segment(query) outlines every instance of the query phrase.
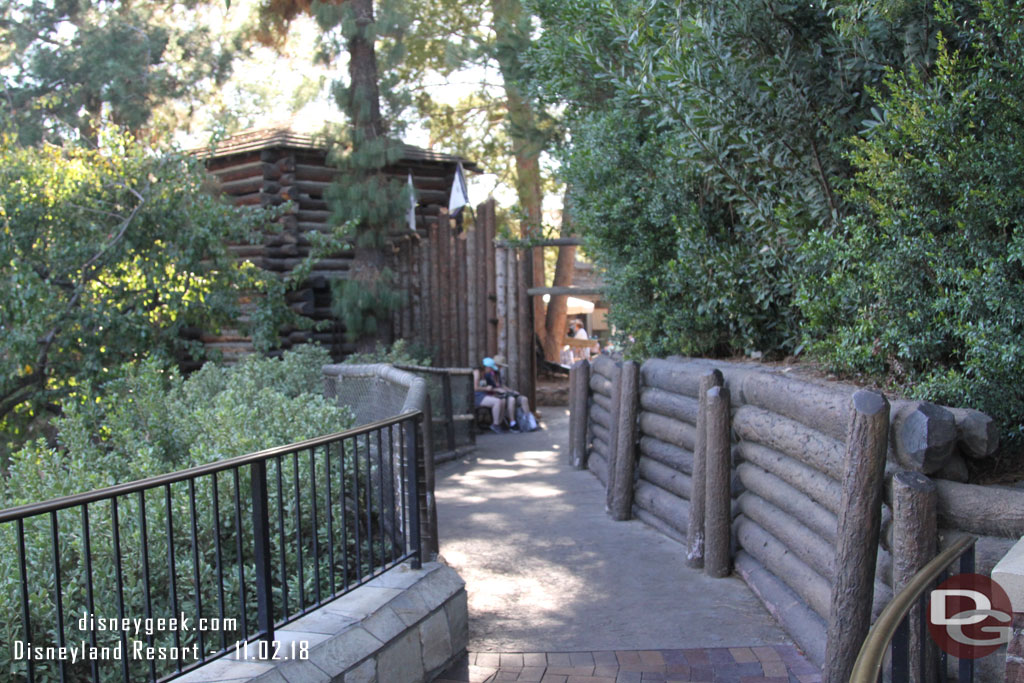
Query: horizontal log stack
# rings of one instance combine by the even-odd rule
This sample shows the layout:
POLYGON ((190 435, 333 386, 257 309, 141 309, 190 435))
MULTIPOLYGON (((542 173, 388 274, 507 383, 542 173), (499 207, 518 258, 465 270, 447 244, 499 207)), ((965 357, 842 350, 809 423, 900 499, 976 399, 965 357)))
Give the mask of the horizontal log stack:
MULTIPOLYGON (((458 158, 404 145, 400 160, 384 170, 393 182, 405 186, 411 173, 417 201, 415 233, 402 224, 394 229, 385 248, 385 263, 392 273, 402 301, 391 314, 390 324, 380 331, 378 341, 405 339, 434 350, 436 365, 467 367, 479 363, 479 356, 496 354, 494 299, 494 205, 485 203, 458 222, 447 219, 446 208, 458 158)), ((292 206, 279 220, 278 230, 269 230, 258 244, 228 245, 234 254, 284 278, 310 255, 314 233, 326 230, 331 213, 326 192, 338 179, 338 171, 328 165, 326 148, 311 137, 284 128, 250 132, 223 141, 206 166, 237 206, 277 206, 291 200, 292 206)), ((282 329, 281 350, 312 340, 323 344, 337 360, 357 349, 346 337, 344 326, 331 309, 331 281, 348 278, 353 269, 355 249, 349 248, 316 262, 307 281, 287 296, 292 309, 326 327, 317 331, 282 329)), ((252 340, 235 330, 224 330, 219 334, 199 333, 202 341, 232 361, 254 351, 252 340)))
MULTIPOLYGON (((700 383, 710 370, 720 370, 731 403, 733 519, 731 531, 735 538, 734 567, 809 656, 819 664, 824 663, 827 632, 837 580, 836 556, 847 464, 844 460, 852 414, 853 386, 766 371, 763 366, 677 357, 647 360, 642 366, 638 391, 637 444, 633 516, 686 544, 694 491, 695 449, 699 446, 700 383)), ((1024 532, 1024 489, 973 486, 945 478, 958 462, 992 456, 997 446, 997 434, 990 418, 976 411, 946 408, 920 401, 892 400, 888 406, 883 448, 886 453, 884 494, 877 513, 879 533, 869 587, 856 589, 867 593, 872 621, 893 597, 893 583, 905 581, 905 562, 894 569, 893 547, 932 547, 901 535, 916 527, 904 506, 895 521, 888 483, 896 472, 933 479, 937 490, 938 549, 963 532, 978 534, 978 569, 987 572, 1024 532)), ((588 428, 591 450, 590 468, 607 484, 608 446, 615 441, 617 399, 613 363, 600 357, 591 365, 588 428)), ((863 583, 866 573, 853 580, 844 574, 844 585, 863 583)), ((867 508, 854 514, 867 516, 867 508)))
POLYGON ((617 442, 618 394, 617 388, 621 370, 621 364, 617 363, 607 356, 600 356, 590 364, 589 386, 590 390, 590 399, 588 411, 588 432, 590 436, 586 465, 597 477, 606 488, 609 482, 609 470, 614 452, 613 445, 617 442))

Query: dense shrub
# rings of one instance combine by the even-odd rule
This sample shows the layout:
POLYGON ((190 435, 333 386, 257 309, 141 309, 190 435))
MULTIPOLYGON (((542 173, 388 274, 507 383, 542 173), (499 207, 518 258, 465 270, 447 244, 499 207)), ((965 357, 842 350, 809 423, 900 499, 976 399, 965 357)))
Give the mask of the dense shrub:
MULTIPOLYGON (((15 454, 0 487, 0 506, 33 502, 154 475, 346 429, 352 425, 351 410, 331 404, 320 395, 322 365, 330 360, 326 352, 308 345, 274 360, 254 356, 229 369, 209 364, 186 379, 150 360, 130 365, 100 387, 85 386, 58 421, 57 446, 34 441, 15 454)), ((253 563, 249 468, 243 468, 236 479, 229 471, 219 475, 216 496, 209 476, 195 481, 195 518, 187 482, 118 499, 125 614, 132 617, 172 614, 169 554, 174 554, 177 607, 191 617, 216 615, 222 599, 228 616, 238 617, 242 601, 255 616, 255 581, 251 568, 244 572, 244 591, 238 575, 238 563, 250 567, 253 563), (167 546, 168 499, 174 527, 172 544, 167 546), (145 605, 143 585, 147 571, 152 603, 145 605), (217 566, 225 567, 225 583, 216 580, 217 566), (193 561, 193 523, 198 563, 193 561), (234 515, 236 496, 241 514, 234 515)), ((275 618, 285 616, 285 590, 291 613, 298 609, 300 590, 307 605, 317 591, 328 595, 332 573, 338 586, 369 570, 391 547, 384 539, 382 520, 348 514, 346 544, 341 544, 341 513, 336 505, 333 523, 337 557, 329 561, 326 485, 311 489, 311 480, 325 482, 328 457, 335 485, 350 481, 348 505, 354 509, 382 493, 369 477, 379 475, 379 460, 370 465, 368 448, 360 448, 358 472, 352 443, 268 463, 270 509, 281 506, 282 518, 273 522, 272 557, 284 556, 285 580, 274 565, 275 618), (312 511, 314 504, 321 512, 315 524, 312 511), (376 528, 372 545, 367 534, 376 528)), ((37 645, 55 645, 55 563, 49 535, 51 519, 44 515, 25 522, 33 642, 37 645)), ((81 509, 75 508, 57 514, 65 635, 70 645, 90 638, 74 625, 87 607, 85 547, 81 509)), ((0 671, 13 678, 25 665, 11 660, 13 641, 23 639, 15 524, 0 526, 0 544, 10 550, 0 564, 0 671)), ((103 617, 118 615, 111 504, 91 504, 89 527, 95 612, 103 617)), ((36 680, 56 680, 56 664, 39 662, 36 680)), ((88 664, 72 666, 70 680, 90 680, 88 664)), ((145 677, 149 662, 131 662, 132 677, 145 677)), ((220 648, 219 634, 206 633, 204 650, 220 648)), ((99 645, 116 645, 118 633, 100 632, 99 645)), ((155 634, 155 645, 173 645, 171 633, 155 634)), ((176 662, 156 662, 158 676, 167 674, 176 662)), ((229 646, 242 635, 240 625, 226 635, 229 646)), ((196 642, 196 631, 182 634, 184 646, 196 642)), ((119 671, 118 661, 102 664, 111 673, 119 671)))
POLYGON ((800 294, 815 352, 836 370, 886 377, 893 385, 938 402, 977 407, 1001 419, 1009 434, 1019 436, 1024 412, 1020 380, 1024 375, 1024 239, 1021 222, 1024 215, 1024 114, 1019 104, 1024 91, 1024 7, 999 0, 982 2, 969 9, 978 16, 968 19, 948 5, 941 5, 943 36, 933 70, 889 71, 884 94, 879 93, 879 113, 862 137, 854 140, 851 158, 857 173, 849 195, 861 211, 841 229, 816 231, 806 243, 809 271, 800 294))

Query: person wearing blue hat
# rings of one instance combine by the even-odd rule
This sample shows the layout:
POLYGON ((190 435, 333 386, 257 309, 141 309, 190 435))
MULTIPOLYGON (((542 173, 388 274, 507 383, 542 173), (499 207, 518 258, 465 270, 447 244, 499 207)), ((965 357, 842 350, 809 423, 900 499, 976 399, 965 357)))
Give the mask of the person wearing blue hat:
POLYGON ((498 367, 494 359, 487 357, 482 360, 481 366, 473 371, 474 391, 474 401, 475 407, 485 407, 491 409, 492 419, 491 430, 496 433, 503 433, 503 413, 505 402, 499 396, 499 379, 497 375, 498 367))
POLYGON ((493 358, 489 357, 483 359, 482 364, 484 370, 482 379, 489 387, 493 387, 495 395, 506 402, 505 409, 511 431, 517 432, 524 431, 533 431, 539 428, 533 415, 526 397, 504 385, 501 372, 507 365, 503 356, 499 354, 493 358))

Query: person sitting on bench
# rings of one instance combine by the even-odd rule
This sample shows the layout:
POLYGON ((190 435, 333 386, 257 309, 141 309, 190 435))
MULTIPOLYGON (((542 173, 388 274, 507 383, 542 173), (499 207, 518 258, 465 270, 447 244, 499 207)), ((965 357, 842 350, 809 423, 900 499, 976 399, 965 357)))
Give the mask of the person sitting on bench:
POLYGON ((491 430, 496 433, 501 433, 503 429, 503 417, 505 401, 498 396, 499 391, 497 380, 493 376, 488 377, 491 367, 486 361, 495 362, 490 358, 485 358, 479 368, 474 369, 473 373, 474 389, 474 401, 475 407, 484 407, 490 409, 492 417, 491 430))
POLYGON ((507 367, 504 357, 500 354, 492 358, 486 358, 482 361, 485 368, 485 380, 489 383, 493 381, 499 398, 504 398, 506 402, 506 413, 512 431, 533 431, 539 428, 533 415, 526 397, 504 385, 501 373, 501 368, 507 367), (519 424, 516 417, 517 413, 517 405, 523 417, 523 424, 519 424))

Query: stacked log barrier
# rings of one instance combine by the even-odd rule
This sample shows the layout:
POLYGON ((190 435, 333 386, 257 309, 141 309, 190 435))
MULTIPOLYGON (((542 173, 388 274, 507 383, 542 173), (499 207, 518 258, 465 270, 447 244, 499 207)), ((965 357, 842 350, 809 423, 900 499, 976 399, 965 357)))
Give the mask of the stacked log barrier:
POLYGON ((598 478, 607 489, 609 481, 609 468, 612 461, 617 435, 615 426, 618 413, 617 388, 621 367, 607 356, 600 356, 591 363, 589 383, 591 398, 588 415, 588 430, 591 436, 587 461, 587 466, 598 478))
POLYGON ((691 499, 694 492, 693 474, 699 407, 700 373, 663 360, 653 359, 645 362, 640 369, 639 410, 638 425, 639 449, 637 461, 637 478, 632 511, 633 516, 680 542, 686 543, 691 513, 691 499))
MULTIPOLYGON (((820 666, 825 663, 828 629, 834 602, 851 582, 836 571, 854 564, 864 573, 872 563, 874 577, 852 582, 869 608, 867 620, 876 618, 910 570, 908 538, 933 532, 906 532, 916 505, 900 505, 887 485, 874 513, 874 500, 852 516, 878 528, 878 539, 867 545, 874 549, 854 562, 837 559, 837 546, 850 536, 839 527, 844 505, 844 482, 850 471, 844 460, 849 445, 848 430, 855 412, 850 403, 856 387, 814 378, 797 377, 759 364, 676 358, 647 360, 640 369, 636 475, 632 515, 686 545, 694 488, 695 451, 700 437, 700 378, 715 368, 722 373, 732 409, 733 517, 732 532, 737 541, 734 568, 809 657, 820 666)), ((964 533, 977 534, 977 570, 986 574, 1024 532, 1024 488, 977 486, 944 479, 952 466, 993 455, 999 442, 991 418, 974 410, 945 408, 921 401, 891 400, 886 411, 888 425, 884 431, 885 479, 920 477, 935 484, 939 550, 964 533)), ((597 361, 606 371, 593 370, 589 379, 588 426, 592 452, 608 456, 618 413, 607 359, 597 361)), ((607 484, 607 462, 596 456, 588 465, 607 484)), ((928 539, 918 538, 922 548, 928 548, 928 539)), ((918 563, 929 551, 917 551, 918 563)))

